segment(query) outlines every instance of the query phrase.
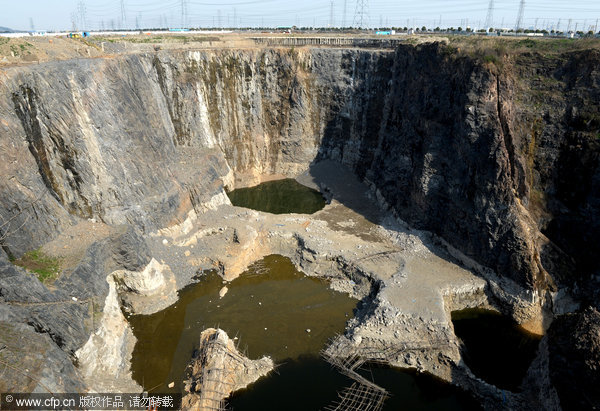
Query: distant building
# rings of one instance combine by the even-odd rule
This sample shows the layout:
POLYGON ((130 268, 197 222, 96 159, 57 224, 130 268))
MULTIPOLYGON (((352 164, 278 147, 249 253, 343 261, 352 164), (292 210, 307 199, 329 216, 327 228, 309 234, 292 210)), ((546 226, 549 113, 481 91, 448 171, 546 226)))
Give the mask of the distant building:
POLYGON ((396 34, 395 30, 391 30, 387 31, 376 31, 375 35, 394 35, 396 34))

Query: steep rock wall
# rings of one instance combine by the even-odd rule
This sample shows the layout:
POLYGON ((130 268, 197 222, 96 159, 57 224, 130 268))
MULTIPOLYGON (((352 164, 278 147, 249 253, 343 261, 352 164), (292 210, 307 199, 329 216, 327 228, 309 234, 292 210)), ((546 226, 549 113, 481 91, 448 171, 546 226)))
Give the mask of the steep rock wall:
MULTIPOLYGON (((479 263, 535 293, 555 288, 551 277, 570 278, 577 267, 569 262, 580 257, 569 242, 575 235, 559 223, 576 217, 589 239, 598 233, 597 220, 585 227, 585 217, 597 215, 598 145, 595 139, 598 81, 597 54, 565 56, 556 69, 563 92, 570 93, 564 117, 549 115, 527 105, 527 86, 532 80, 516 69, 498 70, 444 45, 434 45, 402 46, 394 51, 343 49, 269 49, 176 51, 54 63, 6 70, 0 84, 0 109, 2 113, 0 149, 3 154, 0 211, 3 220, 4 248, 15 255, 40 244, 77 218, 98 218, 110 224, 133 224, 149 231, 184 216, 190 208, 227 200, 221 194, 224 185, 234 186, 231 171, 244 183, 265 174, 294 175, 308 168, 315 158, 330 158, 350 166, 358 176, 371 183, 379 198, 415 227, 433 231, 479 263), (583 184, 571 187, 565 169, 583 170, 583 184), (577 200, 552 206, 554 200, 571 196, 577 200), (535 133, 542 124, 542 139, 535 133), (19 231, 4 234, 25 223, 19 231), (583 93, 584 85, 595 91, 583 93)), ((507 61, 515 67, 536 68, 530 59, 523 65, 507 61)), ((539 78, 548 79, 549 73, 538 73, 539 78)))

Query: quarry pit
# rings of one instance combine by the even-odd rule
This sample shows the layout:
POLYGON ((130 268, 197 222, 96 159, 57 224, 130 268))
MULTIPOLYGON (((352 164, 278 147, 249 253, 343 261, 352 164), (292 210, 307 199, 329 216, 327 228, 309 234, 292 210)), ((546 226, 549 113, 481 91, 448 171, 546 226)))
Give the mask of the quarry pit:
POLYGON ((302 274, 327 281, 329 287, 360 301, 344 327, 322 347, 322 356, 338 366, 351 358, 427 374, 463 390, 485 409, 558 408, 571 394, 555 364, 568 357, 561 339, 570 319, 583 318, 591 331, 598 325, 598 244, 580 245, 599 232, 600 52, 596 43, 573 49, 532 50, 512 39, 501 48, 496 43, 462 44, 447 38, 394 41, 337 37, 326 39, 234 35, 176 41, 133 42, 104 39, 37 44, 37 59, 7 60, 0 67, 0 246, 0 359, 6 368, 0 391, 43 392, 140 392, 148 389, 133 378, 131 363, 136 341, 128 316, 154 314, 178 303, 178 293, 210 271, 219 275, 225 288, 254 263, 272 254, 286 257, 302 274), (465 360, 465 344, 454 332, 452 312, 472 308, 495 310, 541 340, 524 376, 515 377, 510 389, 500 388, 472 370, 465 360), (232 205, 228 192, 286 178, 320 192, 327 204, 315 212, 273 214, 232 205), (59 262, 58 275, 42 281, 24 268, 33 251, 59 262), (485 58, 492 53, 501 63, 485 58))

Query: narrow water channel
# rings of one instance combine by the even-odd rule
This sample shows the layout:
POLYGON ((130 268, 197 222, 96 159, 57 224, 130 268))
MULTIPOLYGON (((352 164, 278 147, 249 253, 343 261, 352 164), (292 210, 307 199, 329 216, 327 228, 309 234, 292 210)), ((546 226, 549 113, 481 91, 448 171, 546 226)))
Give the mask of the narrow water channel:
POLYGON ((537 352, 538 345, 541 338, 526 331, 509 318, 494 311, 479 309, 468 309, 452 312, 452 320, 456 335, 462 340, 464 347, 462 354, 465 362, 476 376, 500 388, 512 391, 517 391, 527 371, 537 352))
POLYGON ((305 186, 292 179, 283 179, 263 183, 253 187, 237 189, 227 193, 233 205, 276 214, 295 213, 311 214, 322 209, 325 205, 325 201, 322 195, 317 191, 311 188, 305 186))

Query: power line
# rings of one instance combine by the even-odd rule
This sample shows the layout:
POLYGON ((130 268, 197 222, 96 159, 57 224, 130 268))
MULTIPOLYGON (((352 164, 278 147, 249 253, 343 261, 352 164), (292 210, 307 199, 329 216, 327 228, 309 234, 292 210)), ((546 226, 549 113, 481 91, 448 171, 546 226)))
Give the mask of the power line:
POLYGON ((342 23, 341 26, 344 27, 346 26, 346 22, 347 8, 347 0, 344 0, 343 7, 342 23))

